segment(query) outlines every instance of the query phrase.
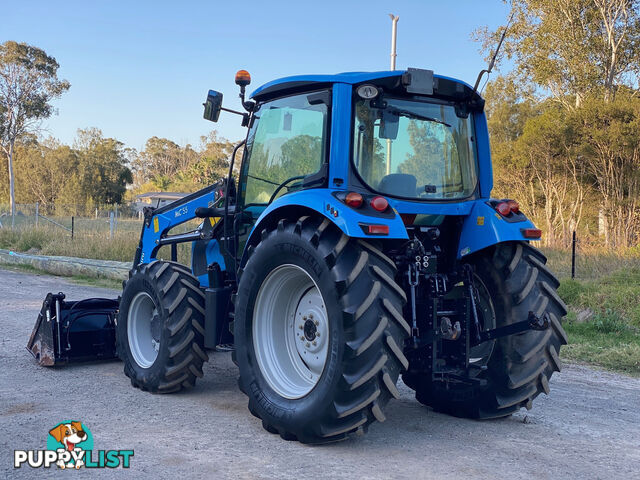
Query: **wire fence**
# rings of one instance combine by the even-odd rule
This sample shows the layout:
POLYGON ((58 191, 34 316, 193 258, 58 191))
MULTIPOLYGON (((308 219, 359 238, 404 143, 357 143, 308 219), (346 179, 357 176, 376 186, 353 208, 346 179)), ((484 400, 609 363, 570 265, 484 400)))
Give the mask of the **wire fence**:
POLYGON ((562 280, 568 279, 585 280, 597 280, 620 271, 624 271, 628 269, 640 269, 640 247, 613 248, 594 243, 591 238, 582 239, 580 235, 574 235, 570 248, 558 248, 544 247, 540 248, 548 259, 547 265, 555 275, 562 280))
POLYGON ((112 238, 118 233, 139 232, 142 215, 142 208, 130 205, 44 205, 36 203, 34 204, 16 204, 16 215, 12 217, 9 205, 0 205, 0 228, 25 229, 48 227, 70 236, 82 235, 97 236, 112 238))

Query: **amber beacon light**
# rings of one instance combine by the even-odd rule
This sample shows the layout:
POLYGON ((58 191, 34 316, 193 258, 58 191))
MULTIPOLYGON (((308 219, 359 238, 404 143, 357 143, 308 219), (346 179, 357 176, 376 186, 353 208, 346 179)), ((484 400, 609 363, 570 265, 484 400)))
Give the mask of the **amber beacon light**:
POLYGON ((235 83, 241 87, 245 87, 251 83, 251 77, 248 71, 244 70, 240 70, 236 73, 235 78, 235 83))

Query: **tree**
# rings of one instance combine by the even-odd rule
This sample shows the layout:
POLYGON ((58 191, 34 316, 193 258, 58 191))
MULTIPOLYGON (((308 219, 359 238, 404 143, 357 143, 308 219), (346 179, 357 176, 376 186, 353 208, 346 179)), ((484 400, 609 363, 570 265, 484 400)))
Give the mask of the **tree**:
POLYGON ((624 247, 637 243, 640 221, 640 135, 640 99, 625 92, 619 92, 615 99, 608 103, 593 101, 586 102, 583 109, 576 113, 574 121, 582 139, 580 147, 588 173, 588 178, 594 185, 600 197, 600 216, 604 221, 605 246, 624 247))
MULTIPOLYGON (((516 62, 515 74, 522 84, 533 83, 542 93, 546 92, 569 109, 579 107, 588 94, 602 95, 607 102, 614 96, 618 85, 625 84, 631 86, 637 82, 637 59, 640 52, 640 20, 638 14, 638 0, 513 0, 512 7, 514 21, 508 32, 503 49, 504 54, 516 62)), ((502 32, 502 28, 494 32, 479 31, 478 35, 486 51, 491 51, 502 32)))
POLYGON ((127 165, 127 159, 124 144, 112 138, 104 138, 101 131, 95 128, 90 129, 79 130, 76 145, 80 158, 78 169, 82 191, 82 196, 87 203, 100 204, 112 204, 121 202, 126 190, 126 185, 132 181, 132 175, 127 165))
POLYGON ((50 102, 69 89, 70 85, 66 80, 59 80, 57 76, 59 65, 54 58, 49 56, 41 49, 22 43, 8 41, 0 46, 0 144, 7 157, 8 167, 10 205, 12 216, 12 226, 15 215, 15 183, 13 166, 15 143, 21 135, 34 130, 40 120, 47 118, 54 112, 50 102))

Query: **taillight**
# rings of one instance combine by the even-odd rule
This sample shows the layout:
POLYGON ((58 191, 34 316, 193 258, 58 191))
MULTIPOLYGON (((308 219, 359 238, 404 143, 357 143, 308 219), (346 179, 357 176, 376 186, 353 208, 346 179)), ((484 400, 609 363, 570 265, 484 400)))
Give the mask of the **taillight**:
POLYGON ((380 212, 383 212, 388 208, 389 204, 385 197, 380 196, 376 196, 371 199, 370 204, 374 209, 380 212))
POLYGON ((542 235, 542 231, 540 229, 532 228, 527 228, 525 229, 521 229, 522 235, 523 233, 524 238, 533 239, 540 239, 542 235))
POLYGON ((358 208, 362 205, 364 200, 362 195, 359 193, 354 192, 350 192, 346 195, 345 199, 345 203, 349 206, 354 208, 358 208))
POLYGON ((511 200, 505 200, 496 204, 494 208, 499 213, 503 216, 507 216, 511 214, 511 213, 518 214, 520 210, 519 209, 519 205, 517 201, 511 200))
POLYGON ((499 202, 495 207, 496 211, 502 215, 503 216, 508 216, 511 212, 511 208, 508 203, 509 202, 499 202))

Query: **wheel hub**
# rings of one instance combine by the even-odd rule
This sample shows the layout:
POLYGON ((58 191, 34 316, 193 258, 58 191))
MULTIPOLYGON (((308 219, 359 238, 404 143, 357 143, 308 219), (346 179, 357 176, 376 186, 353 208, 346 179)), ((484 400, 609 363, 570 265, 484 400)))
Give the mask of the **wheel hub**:
POLYGON ((308 341, 312 341, 315 340, 316 336, 317 328, 315 324, 312 320, 306 320, 304 324, 304 329, 303 327, 305 337, 308 341))

